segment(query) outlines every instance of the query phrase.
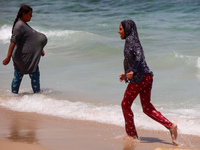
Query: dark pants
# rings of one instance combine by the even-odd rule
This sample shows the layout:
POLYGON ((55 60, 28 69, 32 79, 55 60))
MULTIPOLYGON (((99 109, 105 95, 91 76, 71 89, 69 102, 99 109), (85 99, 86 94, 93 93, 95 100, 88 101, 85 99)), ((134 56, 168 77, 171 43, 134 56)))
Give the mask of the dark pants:
MULTIPOLYGON (((37 72, 30 73, 29 76, 31 78, 31 82, 32 88, 34 93, 36 93, 40 92, 40 77, 39 66, 36 71, 37 72)), ((12 92, 16 94, 18 94, 19 89, 22 79, 24 75, 25 74, 21 74, 20 72, 15 69, 14 74, 14 76, 11 87, 12 88, 12 92)))

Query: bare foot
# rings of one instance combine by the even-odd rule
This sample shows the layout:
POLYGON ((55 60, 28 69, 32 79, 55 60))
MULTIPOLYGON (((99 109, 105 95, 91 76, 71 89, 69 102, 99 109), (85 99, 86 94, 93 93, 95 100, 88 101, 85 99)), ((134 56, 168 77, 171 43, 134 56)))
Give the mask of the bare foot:
POLYGON ((124 140, 138 140, 138 137, 137 136, 131 137, 133 136, 126 136, 121 138, 124 140))
POLYGON ((177 135, 177 125, 175 124, 171 124, 173 125, 169 128, 172 139, 172 143, 177 146, 179 145, 176 141, 178 133, 177 135))

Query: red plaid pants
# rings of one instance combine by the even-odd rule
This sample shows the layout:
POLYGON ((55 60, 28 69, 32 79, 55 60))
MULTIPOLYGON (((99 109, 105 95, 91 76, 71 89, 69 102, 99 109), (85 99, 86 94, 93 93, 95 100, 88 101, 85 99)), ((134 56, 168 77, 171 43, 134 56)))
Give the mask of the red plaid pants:
POLYGON ((150 99, 151 101, 151 92, 153 80, 153 78, 151 74, 146 74, 143 81, 139 83, 135 84, 130 82, 128 85, 124 95, 124 97, 121 104, 125 121, 125 126, 126 132, 129 136, 136 137, 134 136, 138 137, 137 132, 135 128, 134 121, 134 115, 131 109, 131 105, 139 93, 140 94, 140 98, 143 110, 144 113, 156 121, 160 123, 166 127, 168 130, 172 125, 172 123, 167 119, 159 112, 155 109, 155 107, 151 104, 150 99))

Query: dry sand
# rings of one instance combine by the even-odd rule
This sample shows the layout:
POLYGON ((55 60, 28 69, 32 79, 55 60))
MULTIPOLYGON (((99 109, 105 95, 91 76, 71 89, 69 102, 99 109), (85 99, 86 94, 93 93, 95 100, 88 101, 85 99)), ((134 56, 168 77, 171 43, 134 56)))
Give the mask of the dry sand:
POLYGON ((186 135, 179 134, 179 141, 181 144, 179 147, 172 145, 170 135, 168 131, 165 132, 161 131, 153 131, 137 129, 140 137, 140 141, 136 140, 124 140, 125 132, 123 127, 98 123, 97 122, 72 120, 32 113, 17 112, 13 111, 0 107, 0 150, 180 150, 185 149, 196 150, 200 150, 200 137, 196 136, 186 135))

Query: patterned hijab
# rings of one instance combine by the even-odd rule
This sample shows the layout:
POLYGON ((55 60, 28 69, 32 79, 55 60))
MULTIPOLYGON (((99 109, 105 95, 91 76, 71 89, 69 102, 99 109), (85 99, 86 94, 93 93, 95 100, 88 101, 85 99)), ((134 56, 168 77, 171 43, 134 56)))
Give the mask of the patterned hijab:
POLYGON ((135 22, 131 20, 125 20, 121 22, 123 28, 125 33, 125 38, 124 36, 125 40, 127 36, 128 37, 130 35, 134 36, 132 35, 137 36, 138 39, 138 37, 137 28, 135 22))

